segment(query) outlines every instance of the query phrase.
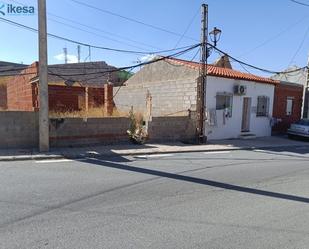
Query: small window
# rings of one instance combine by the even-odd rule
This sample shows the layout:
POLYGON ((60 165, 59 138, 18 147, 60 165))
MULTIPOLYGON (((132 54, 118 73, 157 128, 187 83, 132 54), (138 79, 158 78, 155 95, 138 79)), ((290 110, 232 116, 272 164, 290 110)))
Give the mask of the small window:
POLYGON ((291 116, 292 115, 293 107, 293 103, 294 99, 291 97, 287 97, 286 108, 286 114, 287 116, 291 116))
POLYGON ((257 116, 263 117, 264 116, 268 116, 269 102, 269 98, 265 96, 259 96, 257 100, 257 116))
POLYGON ((223 110, 228 109, 230 118, 232 115, 232 102, 233 100, 232 95, 228 94, 217 94, 216 97, 216 110, 223 110))

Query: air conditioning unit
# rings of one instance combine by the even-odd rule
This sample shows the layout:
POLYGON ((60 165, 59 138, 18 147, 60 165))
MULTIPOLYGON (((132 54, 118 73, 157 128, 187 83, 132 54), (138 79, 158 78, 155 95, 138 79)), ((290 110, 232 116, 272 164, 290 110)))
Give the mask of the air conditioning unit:
POLYGON ((234 94, 237 95, 246 95, 246 90, 247 92, 246 86, 242 85, 235 85, 234 88, 234 94))

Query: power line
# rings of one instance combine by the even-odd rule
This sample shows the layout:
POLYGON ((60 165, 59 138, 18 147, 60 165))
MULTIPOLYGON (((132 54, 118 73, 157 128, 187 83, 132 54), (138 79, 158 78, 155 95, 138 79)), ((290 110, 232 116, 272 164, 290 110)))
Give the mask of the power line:
POLYGON ((301 5, 308 7, 309 7, 309 4, 304 3, 299 1, 294 0, 290 0, 290 1, 295 3, 301 5))
POLYGON ((251 53, 255 50, 261 47, 262 47, 272 41, 276 39, 300 23, 304 20, 308 18, 308 15, 304 16, 296 22, 290 25, 273 36, 268 39, 267 39, 258 45, 246 52, 242 53, 239 57, 242 57, 251 53))
MULTIPOLYGON (((169 30, 150 24, 128 17, 115 13, 111 11, 100 8, 83 2, 76 0, 70 0, 70 1, 83 6, 99 11, 103 13, 104 13, 121 18, 122 19, 132 22, 148 27, 154 29, 176 36, 180 37, 183 35, 169 30)), ((197 41, 198 40, 187 36, 183 36, 186 38, 195 41, 197 41)))
POLYGON ((176 43, 174 48, 176 48, 184 37, 188 31, 192 24, 198 14, 200 10, 199 8, 198 10, 191 20, 187 27, 186 28, 184 32, 178 40, 177 43, 176 43))
MULTIPOLYGON (((122 67, 115 69, 101 72, 99 71, 95 72, 87 73, 87 75, 98 74, 108 72, 114 72, 119 71, 126 70, 138 67, 143 66, 150 64, 167 59, 168 58, 177 57, 190 51, 200 46, 200 44, 198 44, 173 54, 166 56, 161 56, 158 58, 150 61, 144 62, 129 66, 122 67)), ((81 73, 77 74, 65 74, 67 75, 61 74, 61 75, 65 77, 66 76, 78 76, 85 75, 84 73, 81 73)), ((57 73, 52 75, 56 75, 57 77, 57 73)), ((100 77, 99 75, 98 77, 100 77)))
MULTIPOLYGON (((71 43, 75 43, 75 44, 93 48, 96 49, 106 50, 109 51, 126 53, 137 54, 156 54, 165 53, 178 50, 185 48, 186 47, 180 48, 172 49, 157 51, 140 51, 126 50, 114 48, 106 47, 95 45, 93 45, 86 43, 78 41, 68 38, 57 35, 48 32, 48 36, 54 38, 66 41, 71 43)), ((0 17, 0 21, 5 22, 9 24, 37 33, 39 31, 38 30, 32 27, 27 26, 10 20, 0 17)))
MULTIPOLYGON (((113 70, 98 71, 86 73, 68 74, 59 74, 55 73, 50 70, 54 66, 49 66, 49 74, 52 75, 60 77, 63 79, 62 77, 70 77, 86 75, 94 75, 95 73, 96 77, 87 79, 85 80, 90 80, 102 77, 102 75, 97 75, 98 74, 102 74, 109 73, 126 70, 150 64, 173 57, 177 57, 190 51, 200 46, 200 44, 195 44, 197 45, 192 46, 181 51, 179 51, 170 55, 164 56, 160 56, 160 58, 145 62, 129 66, 126 66, 118 68, 112 69, 113 70)), ((14 75, 10 74, 6 75, 4 74, 0 74, 0 76, 20 76, 34 74, 36 74, 32 72, 30 73, 17 73, 14 75)), ((7 72, 11 70, 5 70, 1 71, 0 69, 0 73, 7 72)), ((13 72, 13 70, 17 71, 17 69, 11 69, 13 72)), ((66 68, 63 67, 62 69, 66 69, 66 68)), ((68 69, 72 69, 73 68, 68 68, 68 69)), ((76 69, 80 69, 82 68, 78 68, 76 69)), ((96 68, 92 68, 90 69, 94 69, 96 68)), ((59 68, 59 67, 60 66, 56 67, 59 68)), ((72 80, 71 77, 70 80, 72 80)), ((64 79, 67 80, 69 79, 64 79)))
POLYGON ((213 45, 209 43, 207 44, 212 48, 216 50, 222 54, 227 56, 231 59, 241 64, 252 68, 266 73, 272 74, 289 73, 298 71, 302 70, 306 68, 308 68, 308 66, 305 66, 301 68, 289 71, 275 71, 267 69, 262 68, 242 61, 238 59, 219 49, 213 45))
POLYGON ((303 45, 309 32, 309 26, 308 26, 306 31, 301 41, 301 42, 298 47, 290 61, 289 66, 292 64, 295 58, 299 52, 303 45))
MULTIPOLYGON (((168 58, 176 57, 188 52, 198 47, 202 44, 198 44, 193 46, 192 46, 176 53, 166 56, 161 56, 160 58, 150 61, 128 66, 123 67, 107 71, 102 71, 104 72, 99 71, 95 72, 87 73, 87 75, 98 74, 108 72, 113 72, 130 69, 154 63, 158 61, 164 60, 168 58)), ((242 61, 238 59, 219 49, 213 45, 209 43, 208 44, 209 46, 217 51, 221 54, 225 55, 234 61, 249 67, 266 73, 275 74, 287 74, 300 71, 305 69, 309 70, 308 66, 306 66, 299 68, 291 70, 281 71, 276 71, 262 68, 242 61)), ((86 75, 84 74, 65 74, 67 75, 62 74, 61 76, 65 77, 66 76, 75 76, 86 75)), ((17 75, 21 75, 34 74, 32 73, 24 73, 26 74, 20 73, 22 74, 15 74, 17 75)), ((0 73, 10 71, 8 70, 2 70, 4 71, 0 71, 0 73)), ((102 76, 97 76, 94 78, 90 78, 93 79, 98 78, 102 76)), ((2 73, 2 76, 13 76, 11 75, 3 75, 2 73)), ((59 76, 58 75, 58 74, 53 73, 53 75, 59 76)), ((16 71, 19 69, 11 69, 16 71)), ((50 66, 51 69, 54 66, 50 66)), ((79 69, 81 68, 77 68, 75 69, 79 69)), ((96 68, 92 68, 90 69, 94 69, 96 68)))
POLYGON ((197 49, 196 53, 194 55, 191 59, 190 61, 192 61, 190 62, 194 61, 200 51, 200 46, 199 49, 197 49))
POLYGON ((128 43, 120 41, 119 40, 108 37, 101 34, 100 34, 90 31, 77 27, 73 25, 67 24, 51 18, 49 18, 47 19, 53 22, 58 23, 71 28, 77 30, 90 34, 100 37, 122 44, 132 47, 140 49, 144 49, 138 46, 132 45, 128 43))
MULTIPOLYGON (((150 47, 156 49, 161 49, 159 48, 146 43, 134 40, 128 37, 110 32, 99 28, 84 24, 74 20, 64 17, 55 14, 50 12, 47 12, 48 15, 51 16, 58 18, 71 23, 77 24, 77 25, 103 33, 107 34, 111 36, 117 37, 124 40, 139 44, 143 46, 150 47)), ((47 19, 53 22, 54 22, 77 29, 78 30, 96 35, 101 36, 98 33, 88 31, 80 28, 76 26, 67 24, 59 21, 57 21, 49 17, 47 19)), ((106 39, 112 40, 121 43, 125 44, 132 47, 141 48, 136 46, 123 42, 104 36, 102 36, 106 39)), ((24 4, 14 0, 7 0, 21 5, 25 5, 24 4)))

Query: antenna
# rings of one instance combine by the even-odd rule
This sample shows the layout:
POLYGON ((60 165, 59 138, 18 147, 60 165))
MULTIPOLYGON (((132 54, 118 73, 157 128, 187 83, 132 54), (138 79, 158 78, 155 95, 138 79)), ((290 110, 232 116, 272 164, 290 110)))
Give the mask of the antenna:
POLYGON ((89 60, 91 63, 91 47, 89 45, 89 60))
POLYGON ((78 59, 78 63, 80 63, 81 55, 81 47, 79 44, 77 47, 78 59))
POLYGON ((65 48, 67 47, 63 48, 64 54, 64 59, 66 65, 68 62, 68 58, 67 54, 68 56, 67 52, 67 48, 65 48))

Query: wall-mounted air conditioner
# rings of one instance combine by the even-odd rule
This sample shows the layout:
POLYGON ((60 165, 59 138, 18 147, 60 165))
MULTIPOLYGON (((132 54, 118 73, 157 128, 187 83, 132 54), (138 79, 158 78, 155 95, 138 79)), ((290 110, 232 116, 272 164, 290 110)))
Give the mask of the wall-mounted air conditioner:
POLYGON ((246 87, 247 86, 241 85, 235 85, 234 88, 234 94, 237 95, 246 95, 247 90, 246 87))

